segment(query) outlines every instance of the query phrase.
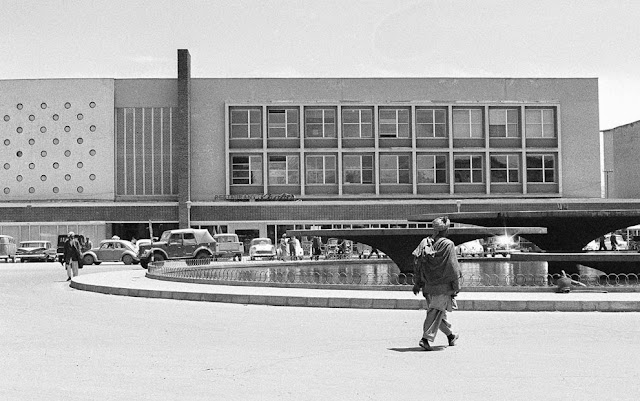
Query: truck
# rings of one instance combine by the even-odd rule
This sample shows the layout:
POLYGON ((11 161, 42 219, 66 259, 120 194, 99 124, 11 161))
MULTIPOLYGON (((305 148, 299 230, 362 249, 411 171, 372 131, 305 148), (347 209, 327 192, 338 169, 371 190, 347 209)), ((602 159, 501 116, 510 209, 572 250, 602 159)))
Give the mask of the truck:
POLYGON ((244 253, 244 244, 239 239, 237 234, 228 234, 215 234, 213 237, 216 242, 215 250, 214 255, 214 259, 223 258, 231 258, 234 260, 241 261, 244 253))
POLYGON ((167 230, 163 232, 159 240, 139 246, 138 255, 141 266, 146 269, 150 262, 160 262, 166 260, 187 260, 187 264, 200 264, 207 263, 210 259, 215 258, 217 245, 216 241, 206 229, 196 229, 188 228, 184 229, 167 230))

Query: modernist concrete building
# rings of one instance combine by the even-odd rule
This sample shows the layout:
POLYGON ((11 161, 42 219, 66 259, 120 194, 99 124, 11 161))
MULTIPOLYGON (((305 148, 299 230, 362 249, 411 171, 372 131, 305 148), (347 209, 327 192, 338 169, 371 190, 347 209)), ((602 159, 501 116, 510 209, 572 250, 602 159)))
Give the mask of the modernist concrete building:
POLYGON ((605 192, 605 197, 610 198, 617 198, 636 199, 640 198, 640 158, 638 157, 640 150, 640 121, 636 121, 631 123, 607 130, 602 131, 603 141, 603 165, 605 192))
POLYGON ((533 199, 599 198, 601 189, 598 102, 598 81, 594 78, 475 78, 254 78, 191 78, 189 51, 179 49, 177 79, 61 79, 0 81, 0 231, 20 239, 51 238, 72 229, 98 240, 116 234, 126 239, 148 237, 148 222, 153 222, 154 235, 167 228, 193 226, 238 233, 245 238, 261 236, 276 238, 288 228, 407 227, 406 216, 447 211, 470 199, 485 203, 509 198, 502 207, 533 199))

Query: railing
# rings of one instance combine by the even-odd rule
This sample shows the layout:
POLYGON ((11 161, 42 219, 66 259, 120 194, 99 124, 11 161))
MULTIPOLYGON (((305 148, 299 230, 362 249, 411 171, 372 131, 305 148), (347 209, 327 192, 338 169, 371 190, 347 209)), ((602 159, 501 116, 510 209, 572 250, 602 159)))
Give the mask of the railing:
MULTIPOLYGON (((197 261, 191 260, 187 262, 181 261, 166 261, 149 264, 147 275, 151 278, 209 284, 299 287, 306 288, 363 289, 411 289, 414 283, 414 274, 394 273, 368 273, 359 272, 355 269, 344 269, 334 271, 302 267, 223 267, 212 265, 206 260, 197 261)), ((541 274, 467 274, 462 277, 461 286, 466 289, 488 287, 527 288, 548 288, 557 286, 559 275, 541 274)), ((583 284, 588 288, 604 289, 623 288, 640 290, 640 276, 635 274, 583 275, 574 274, 567 277, 583 284)), ((586 287, 574 287, 579 290, 586 287)))

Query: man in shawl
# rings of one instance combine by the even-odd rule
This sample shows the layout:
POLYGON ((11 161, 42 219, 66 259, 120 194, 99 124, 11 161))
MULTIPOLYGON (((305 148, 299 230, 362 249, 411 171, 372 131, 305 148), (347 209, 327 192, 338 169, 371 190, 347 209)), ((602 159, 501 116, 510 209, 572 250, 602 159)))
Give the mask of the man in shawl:
POLYGON ((461 276, 454 243, 446 237, 448 233, 450 223, 447 217, 438 217, 432 223, 434 234, 430 237, 424 238, 413 252, 415 257, 414 272, 415 283, 413 289, 415 296, 422 290, 427 302, 427 315, 423 327, 423 336, 418 345, 428 351, 432 350, 429 343, 434 341, 438 330, 442 331, 447 337, 449 346, 454 346, 459 336, 451 331, 451 325, 447 320, 447 313, 457 308, 455 297, 460 290, 459 280, 461 276))

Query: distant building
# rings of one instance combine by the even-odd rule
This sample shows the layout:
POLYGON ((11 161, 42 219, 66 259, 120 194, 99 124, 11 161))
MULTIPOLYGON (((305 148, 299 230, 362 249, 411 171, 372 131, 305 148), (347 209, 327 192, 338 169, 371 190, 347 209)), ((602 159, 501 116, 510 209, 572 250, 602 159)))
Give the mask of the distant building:
POLYGON ((406 216, 447 210, 460 199, 504 199, 599 198, 601 188, 599 143, 598 80, 591 78, 191 78, 189 52, 178 50, 178 79, 61 79, 0 81, 0 154, 3 171, 0 180, 0 231, 21 239, 49 238, 72 229, 98 240, 116 234, 125 239, 149 237, 149 220, 157 237, 163 229, 181 226, 205 227, 217 232, 236 232, 245 238, 270 236, 274 241, 286 228, 329 227, 386 227, 406 224, 406 216))
POLYGON ((604 155, 603 168, 604 177, 603 180, 605 197, 612 198, 631 198, 636 199, 640 198, 640 158, 638 157, 640 150, 640 121, 636 121, 625 125, 602 131, 603 141, 603 151, 604 155))

